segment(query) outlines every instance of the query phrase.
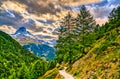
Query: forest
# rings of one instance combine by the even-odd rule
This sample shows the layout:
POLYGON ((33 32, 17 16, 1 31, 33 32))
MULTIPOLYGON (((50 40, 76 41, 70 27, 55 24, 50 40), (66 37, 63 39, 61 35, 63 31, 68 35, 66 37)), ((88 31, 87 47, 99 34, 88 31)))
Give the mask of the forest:
MULTIPOLYGON (((69 12, 67 16, 63 18, 63 20, 61 22, 61 26, 59 32, 60 32, 59 37, 59 39, 57 41, 56 50, 57 50, 56 54, 57 54, 56 60, 60 63, 64 61, 65 62, 73 63, 73 62, 87 54, 87 52, 91 50, 92 46, 93 42, 94 43, 101 38, 105 36, 106 33, 114 29, 119 27, 120 25, 120 6, 117 6, 119 7, 113 9, 108 18, 109 18, 109 22, 107 22, 103 25, 101 26, 98 24, 96 24, 95 19, 93 17, 84 5, 81 8, 79 13, 76 18, 73 17, 70 12, 69 12)), ((115 38, 115 35, 112 35, 108 37, 109 39, 109 41, 100 48, 95 50, 98 51, 96 52, 100 53, 106 49, 109 45, 119 45, 114 42, 115 38)), ((118 29, 117 28, 117 32, 120 32, 118 29)), ((119 35, 119 33, 116 34, 119 35)))

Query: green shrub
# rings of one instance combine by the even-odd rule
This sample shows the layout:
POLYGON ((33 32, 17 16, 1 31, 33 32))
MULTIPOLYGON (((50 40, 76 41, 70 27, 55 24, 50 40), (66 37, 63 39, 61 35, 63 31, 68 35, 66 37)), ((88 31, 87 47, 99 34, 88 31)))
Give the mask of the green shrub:
POLYGON ((99 54, 104 52, 108 47, 114 46, 118 46, 119 44, 115 42, 111 41, 112 42, 108 41, 102 44, 97 48, 93 51, 96 53, 100 53, 99 54))

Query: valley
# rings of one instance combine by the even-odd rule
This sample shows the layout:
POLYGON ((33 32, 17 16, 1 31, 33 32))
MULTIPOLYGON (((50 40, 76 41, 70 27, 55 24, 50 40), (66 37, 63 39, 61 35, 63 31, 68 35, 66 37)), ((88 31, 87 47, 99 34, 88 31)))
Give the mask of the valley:
POLYGON ((120 79, 120 1, 118 0, 60 0, 0 0, 0 79, 120 79))

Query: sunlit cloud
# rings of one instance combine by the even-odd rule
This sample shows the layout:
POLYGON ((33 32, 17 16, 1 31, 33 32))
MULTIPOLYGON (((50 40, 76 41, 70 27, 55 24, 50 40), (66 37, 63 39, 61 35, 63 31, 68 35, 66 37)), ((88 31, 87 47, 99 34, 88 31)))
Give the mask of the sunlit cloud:
POLYGON ((98 23, 101 25, 108 21, 108 19, 109 13, 114 9, 112 8, 116 8, 119 4, 120 6, 120 1, 116 0, 103 0, 99 3, 86 5, 88 9, 89 9, 91 14, 93 15, 97 22, 98 23))

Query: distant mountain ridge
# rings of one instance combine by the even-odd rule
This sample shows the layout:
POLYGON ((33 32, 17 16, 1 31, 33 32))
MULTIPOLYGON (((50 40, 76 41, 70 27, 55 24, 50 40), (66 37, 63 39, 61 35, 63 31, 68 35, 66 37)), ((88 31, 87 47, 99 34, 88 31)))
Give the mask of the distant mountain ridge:
POLYGON ((55 49, 54 48, 44 44, 37 44, 31 43, 29 44, 25 44, 23 47, 28 50, 32 52, 39 57, 45 57, 47 61, 48 60, 51 60, 55 58, 55 49))
MULTIPOLYGON (((35 35, 34 35, 27 30, 26 27, 21 27, 17 30, 16 31, 14 34, 11 34, 12 37, 16 39, 16 40, 20 42, 20 44, 24 45, 25 44, 30 43, 43 44, 49 45, 52 46, 56 45, 56 39, 46 40, 40 39, 35 35)), ((41 35, 38 37, 45 38, 50 38, 50 37, 45 35, 41 35)))
POLYGON ((11 35, 13 38, 20 42, 23 47, 27 50, 35 54, 35 55, 40 57, 43 56, 48 60, 50 60, 54 59, 55 55, 55 50, 53 46, 52 47, 49 45, 55 45, 56 44, 56 40, 46 41, 37 39, 35 36, 28 31, 27 30, 25 27, 20 27, 15 33, 11 35))
POLYGON ((26 29, 25 27, 21 27, 14 33, 17 34, 30 34, 26 29))
POLYGON ((35 36, 31 34, 31 33, 27 31, 25 27, 21 27, 13 34, 10 35, 15 39, 21 43, 19 44, 25 45, 23 44, 30 43, 32 42, 33 43, 38 43, 39 44, 40 43, 35 36))

